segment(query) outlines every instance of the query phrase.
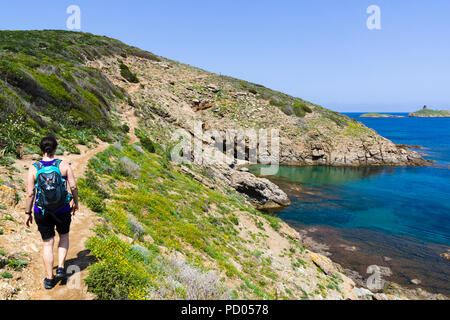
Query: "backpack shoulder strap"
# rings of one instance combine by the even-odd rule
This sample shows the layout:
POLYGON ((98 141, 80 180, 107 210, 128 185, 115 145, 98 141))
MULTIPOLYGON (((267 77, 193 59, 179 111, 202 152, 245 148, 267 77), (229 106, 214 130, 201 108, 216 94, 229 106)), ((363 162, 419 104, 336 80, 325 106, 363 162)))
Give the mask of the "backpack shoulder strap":
POLYGON ((37 179, 39 175, 41 169, 44 167, 42 163, 40 162, 36 162, 32 165, 36 168, 37 172, 36 175, 36 179, 35 190, 38 189, 39 185, 38 179, 37 179))
POLYGON ((53 166, 57 167, 58 169, 62 161, 61 159, 55 159, 54 164, 53 162, 53 166))
POLYGON ((38 171, 42 169, 43 168, 43 164, 40 162, 35 162, 33 165, 37 170, 38 171))
POLYGON ((62 161, 61 159, 55 159, 55 160, 52 165, 52 167, 54 167, 56 172, 58 173, 62 180, 63 180, 62 175, 60 168, 60 165, 62 161))

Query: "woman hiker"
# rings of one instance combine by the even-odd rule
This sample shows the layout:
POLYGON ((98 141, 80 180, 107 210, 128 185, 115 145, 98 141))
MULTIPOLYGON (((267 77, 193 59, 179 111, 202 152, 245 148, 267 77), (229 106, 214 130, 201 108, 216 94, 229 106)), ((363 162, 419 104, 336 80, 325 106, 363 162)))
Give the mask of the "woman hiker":
POLYGON ((40 147, 43 155, 42 160, 33 164, 30 168, 28 173, 26 207, 26 225, 28 229, 33 222, 32 209, 34 202, 34 217, 43 241, 43 257, 46 274, 44 281, 44 285, 45 289, 51 289, 57 284, 58 280, 66 277, 65 266, 65 261, 69 245, 69 235, 71 220, 71 214, 75 215, 78 210, 78 192, 75 178, 73 172, 69 163, 55 158, 55 153, 58 145, 55 137, 47 137, 41 140, 40 147), (56 278, 53 274, 53 251, 55 232, 55 227, 59 235, 58 254, 58 267, 56 271, 56 278), (67 188, 67 181, 71 190, 72 194, 68 193, 67 188), (72 208, 70 205, 72 198, 74 202, 72 208))

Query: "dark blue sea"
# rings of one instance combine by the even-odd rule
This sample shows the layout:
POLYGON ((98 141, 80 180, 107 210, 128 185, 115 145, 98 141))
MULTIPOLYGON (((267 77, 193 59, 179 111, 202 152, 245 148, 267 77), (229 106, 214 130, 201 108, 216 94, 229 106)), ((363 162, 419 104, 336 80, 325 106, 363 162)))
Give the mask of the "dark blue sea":
MULTIPOLYGON (((426 158, 437 161, 430 167, 367 167, 353 168, 331 167, 281 167, 277 175, 270 178, 289 194, 293 204, 279 213, 279 217, 300 230, 313 240, 325 244, 331 258, 345 267, 357 271, 364 279, 368 276, 367 267, 374 264, 391 268, 392 274, 390 280, 412 288, 420 287, 429 291, 450 295, 450 262, 444 259, 440 254, 450 252, 450 118, 360 118, 360 114, 352 113, 347 115, 356 119, 395 143, 423 147, 416 150, 426 158), (410 282, 414 279, 420 280, 421 284, 417 286, 410 282)), ((258 166, 251 171, 258 173, 258 166)), ((405 116, 408 114, 392 113, 405 116)))

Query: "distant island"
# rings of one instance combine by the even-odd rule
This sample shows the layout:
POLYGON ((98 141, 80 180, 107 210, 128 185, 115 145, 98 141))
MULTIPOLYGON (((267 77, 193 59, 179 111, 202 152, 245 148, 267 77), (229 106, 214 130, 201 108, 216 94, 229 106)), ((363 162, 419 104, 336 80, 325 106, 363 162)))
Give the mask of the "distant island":
POLYGON ((367 113, 362 115, 359 117, 372 118, 400 118, 405 116, 400 116, 387 114, 373 113, 367 113))
MULTIPOLYGON (((435 110, 431 109, 426 106, 424 106, 421 110, 414 112, 408 114, 408 117, 420 117, 427 118, 440 117, 438 118, 449 117, 450 119, 450 110, 435 110)), ((373 112, 375 113, 366 113, 359 116, 359 117, 364 118, 402 118, 406 116, 403 116, 387 114, 377 113, 373 112)))
POLYGON ((430 109, 426 106, 424 106, 423 109, 409 114, 409 117, 425 117, 429 118, 434 117, 450 117, 450 111, 448 110, 436 110, 430 109))

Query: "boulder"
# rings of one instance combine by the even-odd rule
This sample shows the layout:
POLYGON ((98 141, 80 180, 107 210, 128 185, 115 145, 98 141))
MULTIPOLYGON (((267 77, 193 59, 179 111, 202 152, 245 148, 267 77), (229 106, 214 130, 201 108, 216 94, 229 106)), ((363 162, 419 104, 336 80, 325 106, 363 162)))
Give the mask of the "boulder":
POLYGON ((283 223, 279 231, 281 234, 289 238, 294 241, 299 242, 301 239, 299 232, 290 227, 286 224, 283 223))
POLYGON ((334 273, 337 272, 337 269, 331 260, 331 259, 320 254, 309 251, 308 252, 311 259, 317 267, 319 267, 325 274, 329 275, 334 273))
POLYGON ((358 296, 354 293, 353 288, 354 290, 355 285, 354 281, 348 277, 342 274, 338 274, 342 277, 343 282, 339 284, 339 287, 344 299, 347 300, 357 300, 358 296))
POLYGON ((220 89, 216 86, 213 84, 208 84, 207 87, 211 92, 216 93, 220 91, 220 89))
POLYGON ((234 169, 231 169, 224 173, 224 175, 229 181, 231 186, 239 192, 243 194, 259 209, 269 209, 282 207, 290 205, 291 202, 285 192, 283 191, 276 185, 267 179, 263 178, 259 178, 248 172, 239 171, 234 169))
POLYGON ((208 188, 213 189, 215 189, 215 187, 213 183, 211 182, 205 177, 194 172, 185 166, 182 166, 180 169, 182 172, 190 176, 197 181, 201 183, 208 188))
POLYGON ((134 240, 132 238, 122 234, 123 233, 118 233, 117 236, 120 240, 126 243, 130 244, 134 243, 134 240))
POLYGON ((357 297, 363 297, 372 296, 375 294, 369 290, 365 288, 361 288, 355 287, 354 286, 353 291, 357 297))

